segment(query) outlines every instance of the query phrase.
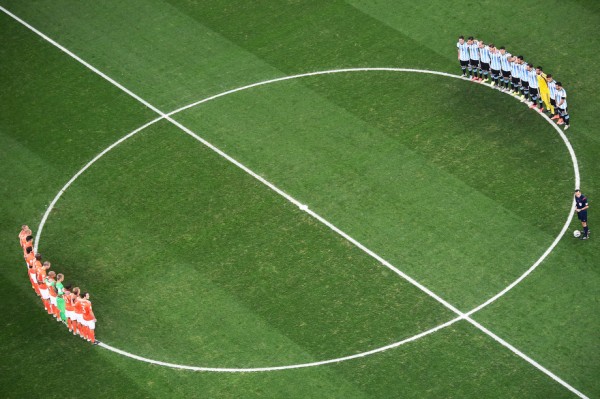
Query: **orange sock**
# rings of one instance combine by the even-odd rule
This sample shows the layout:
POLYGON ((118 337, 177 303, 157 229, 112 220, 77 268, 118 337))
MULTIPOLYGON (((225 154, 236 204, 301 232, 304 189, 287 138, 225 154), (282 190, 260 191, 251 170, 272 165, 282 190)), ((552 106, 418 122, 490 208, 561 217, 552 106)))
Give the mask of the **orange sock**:
POLYGON ((71 319, 69 318, 67 318, 67 322, 68 330, 71 331, 72 331, 71 319))
POLYGON ((95 341, 95 331, 94 329, 90 329, 89 337, 90 337, 92 343, 96 342, 95 341))
POLYGON ((44 301, 44 305, 48 313, 48 314, 52 314, 51 305, 49 300, 47 299, 45 300, 44 301))

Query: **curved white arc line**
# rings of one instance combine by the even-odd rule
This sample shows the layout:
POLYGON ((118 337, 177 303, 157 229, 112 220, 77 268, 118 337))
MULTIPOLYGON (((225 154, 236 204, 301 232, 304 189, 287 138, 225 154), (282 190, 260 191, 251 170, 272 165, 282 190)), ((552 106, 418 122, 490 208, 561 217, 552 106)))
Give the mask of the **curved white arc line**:
POLYGON ((235 373, 275 371, 304 368, 336 363, 367 356, 394 348, 419 339, 451 325, 464 318, 462 315, 447 322, 405 339, 382 347, 352 355, 321 361, 289 365, 268 367, 238 368, 212 367, 202 367, 176 364, 154 360, 130 353, 98 341, 98 345, 104 348, 128 357, 141 361, 162 366, 178 369, 183 369, 195 371, 224 372, 235 373))
POLYGON ((85 171, 98 160, 108 152, 121 143, 129 138, 153 124, 165 118, 163 115, 147 123, 124 136, 112 144, 97 155, 75 174, 62 188, 50 203, 40 222, 35 239, 34 250, 37 254, 39 241, 45 224, 49 215, 57 202, 70 185, 85 171))
MULTIPOLYGON (((460 79, 462 77, 443 72, 400 68, 353 68, 316 72, 279 78, 257 83, 228 91, 186 106, 166 114, 161 111, 68 50, 11 13, 0 6, 1 10, 13 18, 105 79, 133 97, 161 116, 124 137, 112 145, 87 164, 82 170, 67 183, 51 203, 41 222, 40 227, 44 224, 51 210, 66 188, 84 171, 103 155, 115 146, 148 126, 164 118, 211 147, 217 149, 213 145, 202 139, 190 130, 171 118, 170 116, 199 104, 228 94, 269 83, 307 76, 321 75, 331 73, 366 71, 399 71, 425 73, 460 79)), ((367 355, 398 346, 439 330, 463 318, 499 342, 571 391, 585 398, 581 393, 530 358, 452 306, 445 301, 441 302, 450 305, 449 309, 457 313, 459 317, 403 341, 360 354, 309 364, 316 365, 338 362, 367 355)), ((216 371, 235 370, 229 369, 202 368, 190 366, 177 365, 153 360, 134 355, 102 343, 101 346, 117 353, 150 363, 172 367, 196 370, 216 371)), ((562 132, 555 127, 568 147, 573 160, 576 178, 576 185, 579 186, 579 174, 577 160, 570 144, 562 132)), ((424 287, 403 273, 384 260, 378 257, 384 265, 420 288, 424 287)), ((276 370, 287 368, 309 367, 308 364, 303 366, 282 366, 270 369, 266 368, 258 369, 237 369, 247 371, 257 371, 276 370)), ((41 227, 36 236, 36 251, 41 231, 41 227)), ((277 191, 287 198, 294 199, 281 190, 277 191)), ((306 210, 314 217, 323 219, 314 212, 306 210)), ((298 200, 290 201, 298 206, 304 206, 298 200)), ((256 175, 263 182, 269 182, 265 179, 256 175)), ((542 115, 553 125, 549 117, 542 115)), ((496 295, 494 300, 502 295, 496 295)), ((565 231, 561 231, 561 237, 565 231)), ((434 294, 436 301, 438 296, 434 294)), ((243 170, 250 170, 244 167, 243 170)), ((366 247, 361 245, 361 249, 366 247)), ((222 154, 226 154, 219 150, 222 154)))
MULTIPOLYGON (((181 107, 166 114, 168 119, 182 130, 229 161, 260 181, 295 205, 300 207, 304 206, 300 202, 267 180, 233 158, 180 123, 170 118, 171 116, 206 102, 231 94, 256 87, 297 78, 329 74, 355 72, 378 71, 412 72, 444 76, 464 80, 461 76, 438 71, 403 68, 392 68, 382 67, 366 68, 347 68, 313 72, 287 76, 254 83, 217 94, 181 107)), ((432 297, 458 315, 463 313, 423 285, 398 269, 362 244, 310 209, 305 209, 305 211, 388 268, 432 297)), ((567 219, 559 233, 550 246, 531 267, 504 289, 480 305, 465 313, 468 317, 497 300, 517 285, 537 268, 553 250, 563 237, 572 221, 575 204, 574 200, 567 219)), ((577 158, 570 142, 562 130, 546 115, 539 113, 554 128, 562 139, 569 152, 573 166, 576 189, 580 184, 580 176, 577 158)), ((493 89, 489 83, 483 85, 493 89)))
POLYGON ((568 218, 560 232, 551 245, 531 267, 509 285, 495 295, 476 307, 465 313, 465 316, 470 316, 491 304, 504 295, 523 280, 537 268, 554 249, 563 237, 572 221, 575 207, 574 203, 570 210, 568 218))
POLYGON ((404 68, 382 67, 375 67, 371 68, 366 67, 362 68, 346 68, 312 72, 300 74, 281 77, 263 81, 232 89, 203 99, 186 105, 173 111, 167 113, 166 116, 171 116, 188 109, 209 101, 234 93, 256 87, 278 82, 304 77, 350 72, 384 71, 421 73, 426 74, 438 75, 463 80, 460 76, 444 72, 428 70, 404 68))
MULTIPOLYGON (((159 114, 162 118, 167 115, 122 85, 76 55, 29 24, 8 11, 4 7, 0 6, 0 10, 14 19, 32 31, 36 34, 73 58, 92 71, 148 107, 159 114)), ((535 367, 565 387, 584 399, 586 397, 567 383, 550 372, 532 359, 528 357, 508 343, 486 329, 482 326, 466 316, 465 319, 469 321, 481 331, 490 336, 521 357, 535 367)), ((579 186, 579 173, 577 161, 574 152, 569 145, 569 151, 574 161, 574 166, 576 177, 576 185, 579 186)), ((441 72, 435 74, 461 79, 461 77, 441 72)), ((562 138, 568 142, 560 130, 559 132, 562 138)), ((36 239, 37 243, 39 236, 39 230, 36 239)), ((367 67, 361 70, 369 70, 367 67)), ((386 70, 384 67, 378 70, 386 70)), ((47 213, 44 218, 44 222, 47 217, 47 213)), ((544 115, 550 122, 549 118, 544 115)), ((53 201, 53 206, 56 201, 53 201)), ((418 70, 414 71, 423 72, 418 70)))
MULTIPOLYGON (((567 231, 573 219, 575 210, 575 201, 574 199, 566 222, 560 232, 551 245, 533 265, 524 273, 501 291, 480 305, 465 313, 466 316, 470 316, 494 302, 505 294, 517 285, 539 266, 554 249, 567 231)), ((574 150, 570 142, 562 130, 556 125, 552 121, 547 115, 541 114, 554 128, 558 132, 569 152, 574 170, 575 184, 575 188, 579 188, 580 182, 580 175, 578 163, 574 150)))

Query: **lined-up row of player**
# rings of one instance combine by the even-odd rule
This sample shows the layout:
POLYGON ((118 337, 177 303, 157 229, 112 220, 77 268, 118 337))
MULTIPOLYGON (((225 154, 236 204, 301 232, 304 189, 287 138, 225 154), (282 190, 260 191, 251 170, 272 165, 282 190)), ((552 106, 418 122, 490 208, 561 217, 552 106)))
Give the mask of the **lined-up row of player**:
POLYGON ((522 55, 515 56, 508 52, 503 46, 498 48, 492 43, 487 44, 470 36, 465 42, 464 36, 460 36, 457 44, 458 56, 463 77, 484 83, 491 80, 490 85, 518 97, 540 113, 544 111, 544 103, 553 120, 557 120, 558 125, 565 125, 564 129, 567 130, 570 126, 570 117, 568 112, 566 91, 561 82, 555 81, 551 74, 545 74, 541 66, 534 67, 525 61, 522 55))
POLYGON ((89 293, 80 291, 78 287, 71 288, 71 285, 63 285, 64 275, 51 270, 51 263, 47 261, 42 262, 42 256, 38 253, 34 253, 33 248, 34 246, 32 232, 27 225, 23 225, 19 237, 20 244, 23 252, 32 288, 41 299, 46 311, 59 322, 63 322, 74 335, 78 335, 90 342, 95 343, 95 329, 96 319, 92 309, 89 293))

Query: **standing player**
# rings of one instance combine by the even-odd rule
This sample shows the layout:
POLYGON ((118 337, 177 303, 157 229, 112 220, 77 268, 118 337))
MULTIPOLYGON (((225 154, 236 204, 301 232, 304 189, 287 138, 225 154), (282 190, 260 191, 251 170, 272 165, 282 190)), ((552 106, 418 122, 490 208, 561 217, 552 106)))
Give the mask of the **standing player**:
POLYGON ((36 268, 36 277, 41 297, 45 308, 49 314, 53 314, 50 303, 50 297, 47 285, 46 284, 46 270, 50 267, 50 263, 48 262, 41 263, 41 255, 36 253, 36 260, 35 264, 36 268))
POLYGON ((556 83, 553 78, 554 77, 550 74, 549 73, 546 77, 548 86, 550 93, 550 100, 551 108, 550 106, 551 119, 554 120, 559 119, 560 117, 557 110, 556 99, 556 83))
POLYGON ((27 256, 27 249, 29 248, 33 248, 33 236, 31 235, 29 235, 25 237, 25 240, 23 244, 24 256, 27 256))
POLYGON ((556 101, 560 117, 556 124, 560 125, 565 124, 564 130, 569 129, 570 125, 570 117, 568 113, 567 102, 566 100, 567 96, 565 89, 563 87, 561 82, 556 82, 556 101))
POLYGON ((19 238, 21 247, 25 250, 25 240, 27 236, 31 236, 32 232, 31 231, 27 225, 22 225, 22 229, 19 234, 19 238))
POLYGON ((27 255, 25 256, 25 260, 27 265, 29 277, 33 288, 37 295, 40 296, 39 290, 37 286, 37 282, 35 264, 36 258, 32 247, 28 247, 26 250, 27 255))
POLYGON ((83 312, 83 305, 81 301, 80 293, 80 289, 76 286, 73 290, 73 302, 75 313, 76 322, 75 325, 74 334, 77 334, 84 338, 83 312))
POLYGON ((86 292, 83 296, 82 300, 83 308, 83 318, 85 325, 85 338, 90 342, 95 343, 95 325, 96 319, 94 314, 92 310, 92 306, 89 297, 90 299, 89 293, 86 292))
POLYGON ((467 43, 469 50, 469 58, 470 56, 468 70, 471 76, 471 80, 477 81, 481 81, 480 72, 480 61, 478 41, 473 38, 474 37, 469 37, 467 43))
POLYGON ((66 324, 66 312, 65 301, 63 297, 65 292, 63 284, 64 275, 60 273, 57 275, 55 287, 57 295, 56 301, 59 314, 59 318, 66 324))
POLYGON ((65 314, 68 328, 70 332, 73 332, 74 327, 73 324, 75 316, 74 311, 72 300, 73 295, 71 292, 71 285, 66 285, 64 289, 63 299, 65 304, 65 314))
POLYGON ((517 56, 515 56, 510 58, 511 76, 511 93, 513 96, 517 96, 520 88, 520 69, 519 60, 517 56))
POLYGON ((582 235, 581 235, 580 239, 585 240, 589 239, 589 229, 587 225, 587 211, 589 207, 587 197, 581 193, 581 192, 578 188, 575 192, 575 196, 576 210, 578 218, 581 222, 582 226, 584 230, 582 235))
POLYGON ((481 68, 481 72, 483 76, 483 82, 487 82, 489 79, 488 75, 490 70, 490 49, 483 41, 479 41, 478 45, 479 49, 481 68))
POLYGON ((523 56, 518 56, 519 62, 519 76, 521 84, 521 103, 527 100, 529 96, 529 87, 528 72, 527 68, 528 64, 524 61, 523 56))
POLYGON ((464 41, 464 36, 460 36, 457 45, 458 56, 458 60, 459 60, 463 78, 467 78, 466 70, 469 64, 469 49, 468 44, 464 41))
POLYGON ((538 67, 535 71, 531 65, 527 65, 528 80, 529 86, 530 98, 531 102, 529 105, 530 108, 534 109, 539 112, 543 112, 543 108, 540 103, 538 109, 538 105, 541 101, 539 97, 539 83, 537 79, 537 75, 536 70, 540 68, 538 67))
POLYGON ((502 46, 499 51, 501 56, 500 61, 501 59, 501 67, 502 79, 503 91, 507 91, 509 89, 510 85, 511 69, 509 59, 511 58, 511 54, 506 51, 504 46, 502 46))
POLYGON ((501 65, 501 55, 493 44, 489 44, 490 52, 490 64, 492 81, 491 86, 499 85, 499 80, 501 65))
POLYGON ((60 315, 58 311, 57 303, 56 282, 56 273, 51 270, 46 278, 46 283, 50 297, 50 301, 52 313, 55 318, 60 322, 60 315))

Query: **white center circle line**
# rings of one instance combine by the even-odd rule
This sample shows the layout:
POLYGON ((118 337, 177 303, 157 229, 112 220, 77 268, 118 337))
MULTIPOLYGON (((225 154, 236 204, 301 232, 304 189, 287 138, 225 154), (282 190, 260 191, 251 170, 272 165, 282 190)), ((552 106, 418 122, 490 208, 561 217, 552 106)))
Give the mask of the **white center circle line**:
MULTIPOLYGON (((504 295, 537 268, 555 247, 564 235, 572 220, 574 203, 569 211, 569 215, 562 229, 550 246, 530 268, 506 288, 480 305, 466 313, 462 312, 370 250, 336 227, 325 219, 308 208, 297 200, 254 172, 197 135, 189 129, 170 117, 175 114, 220 97, 259 86, 304 77, 340 73, 379 71, 423 73, 461 79, 459 76, 437 71, 401 68, 347 68, 307 73, 282 77, 259 82, 220 93, 187 105, 156 118, 131 132, 117 141, 97 155, 69 180, 58 193, 48 207, 39 225, 35 242, 35 252, 37 249, 43 228, 51 212, 58 200, 70 185, 87 169, 108 152, 127 139, 159 121, 165 119, 176 125, 187 133, 235 164, 262 182, 294 204, 348 240, 384 265, 434 298, 456 314, 456 318, 413 336, 391 344, 356 354, 332 359, 315 362, 268 367, 238 368, 190 366, 164 362, 143 357, 127 352, 104 343, 98 344, 104 348, 128 357, 149 363, 174 368, 198 371, 231 372, 249 372, 270 371, 310 367, 339 362, 366 356, 384 351, 418 339, 449 326, 462 319, 472 322, 469 316, 482 309, 504 295)), ((552 122, 548 116, 541 114, 554 127, 561 137, 571 156, 575 177, 575 186, 579 186, 580 178, 577 159, 574 151, 568 139, 561 130, 552 122)))

